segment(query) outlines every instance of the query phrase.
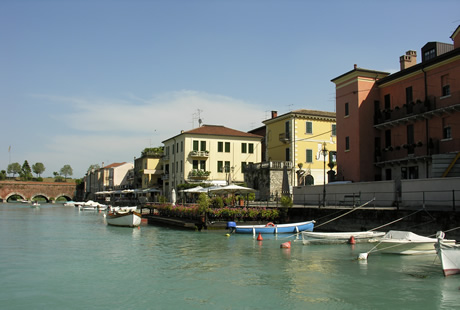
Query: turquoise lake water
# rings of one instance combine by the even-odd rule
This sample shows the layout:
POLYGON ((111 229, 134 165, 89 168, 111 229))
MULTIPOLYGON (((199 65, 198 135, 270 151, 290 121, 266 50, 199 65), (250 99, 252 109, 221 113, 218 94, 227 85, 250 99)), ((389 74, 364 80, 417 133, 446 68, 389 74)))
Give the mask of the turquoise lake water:
POLYGON ((341 245, 305 245, 293 241, 291 249, 281 249, 280 244, 288 240, 283 236, 264 236, 262 243, 247 235, 225 236, 226 232, 196 232, 144 224, 139 228, 107 227, 102 213, 57 205, 42 205, 39 209, 20 204, 0 204, 0 309, 393 309, 458 309, 460 305, 460 275, 444 278, 439 261, 434 255, 414 256, 400 256, 371 253, 367 261, 357 261, 358 254, 372 249, 373 244, 341 245))

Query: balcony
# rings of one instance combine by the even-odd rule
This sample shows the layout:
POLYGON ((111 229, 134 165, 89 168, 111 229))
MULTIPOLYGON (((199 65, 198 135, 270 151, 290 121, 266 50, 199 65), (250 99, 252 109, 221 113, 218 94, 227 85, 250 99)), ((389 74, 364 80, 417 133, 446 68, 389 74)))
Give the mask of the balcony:
POLYGON ((284 143, 286 143, 290 142, 291 138, 290 140, 290 134, 288 133, 283 133, 279 134, 279 140, 284 143))
POLYGON ((384 129, 425 120, 436 116, 440 117, 446 114, 449 114, 460 111, 460 97, 457 93, 456 92, 449 96, 440 97, 430 96, 426 101, 417 100, 414 102, 397 106, 392 109, 386 109, 377 112, 374 116, 374 127, 377 129, 384 129))
POLYGON ((195 158, 208 158, 209 156, 209 151, 194 151, 196 150, 189 152, 189 156, 195 158))
POLYGON ((276 170, 283 170, 285 166, 288 169, 292 169, 292 162, 288 161, 271 161, 267 162, 264 162, 252 164, 247 165, 247 170, 257 170, 261 169, 276 170))
POLYGON ((196 169, 192 169, 194 170, 190 171, 189 176, 188 174, 189 179, 194 180, 205 180, 209 178, 210 172, 211 171, 200 170, 196 169))

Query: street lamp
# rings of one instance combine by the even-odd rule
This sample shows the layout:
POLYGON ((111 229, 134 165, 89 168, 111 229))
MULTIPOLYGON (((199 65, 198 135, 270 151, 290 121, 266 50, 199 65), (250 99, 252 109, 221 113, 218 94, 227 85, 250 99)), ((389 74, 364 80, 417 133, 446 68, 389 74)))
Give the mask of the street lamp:
POLYGON ((323 147, 321 151, 322 151, 324 163, 324 169, 323 186, 323 207, 325 207, 326 203, 326 156, 328 151, 326 148, 326 142, 323 142, 323 147))

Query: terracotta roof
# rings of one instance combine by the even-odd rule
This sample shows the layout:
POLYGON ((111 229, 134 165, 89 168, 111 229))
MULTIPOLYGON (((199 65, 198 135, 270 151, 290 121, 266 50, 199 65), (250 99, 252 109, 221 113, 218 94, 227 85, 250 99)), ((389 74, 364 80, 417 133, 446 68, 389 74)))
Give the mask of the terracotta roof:
POLYGON ((321 118, 336 118, 336 113, 334 112, 322 111, 315 110, 299 109, 300 110, 295 110, 273 118, 263 121, 264 124, 271 123, 275 120, 278 120, 291 117, 292 115, 295 117, 300 117, 321 118))
POLYGON ((314 110, 300 109, 298 110, 293 111, 290 113, 299 114, 303 114, 309 116, 330 117, 334 118, 336 117, 336 113, 334 112, 322 111, 314 110))
POLYGON ((124 164, 126 164, 126 162, 122 162, 124 163, 113 163, 109 165, 102 167, 103 169, 108 168, 114 168, 120 166, 124 164))
MULTIPOLYGON (((180 133, 183 134, 191 134, 196 135, 194 134, 203 135, 208 135, 229 136, 239 137, 252 138, 263 138, 262 136, 249 133, 240 131, 223 126, 219 125, 201 125, 203 126, 187 131, 180 133)), ((164 141, 163 142, 170 140, 171 138, 164 141)))

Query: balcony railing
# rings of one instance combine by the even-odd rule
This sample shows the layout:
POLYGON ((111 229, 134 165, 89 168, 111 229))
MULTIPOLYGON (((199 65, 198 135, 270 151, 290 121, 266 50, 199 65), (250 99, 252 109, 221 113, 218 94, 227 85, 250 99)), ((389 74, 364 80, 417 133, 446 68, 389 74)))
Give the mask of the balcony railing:
POLYGON ((194 150, 189 153, 189 155, 192 157, 196 157, 205 158, 209 157, 209 152, 207 151, 196 151, 194 150))
POLYGON ((271 169, 269 170, 281 170, 285 167, 288 169, 292 169, 293 166, 291 161, 269 161, 269 162, 265 162, 249 164, 247 167, 248 170, 271 169))
POLYGON ((288 133, 280 133, 279 136, 279 140, 284 143, 286 143, 290 141, 290 134, 288 133))

